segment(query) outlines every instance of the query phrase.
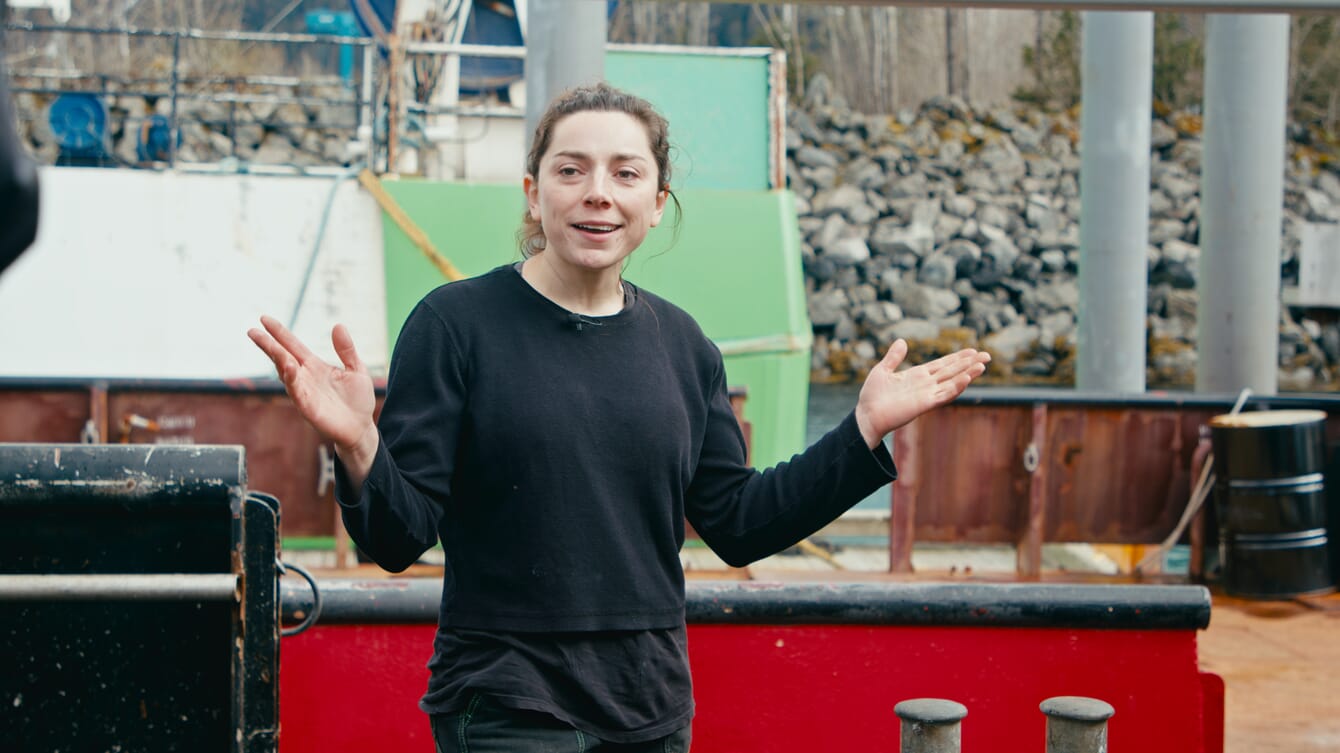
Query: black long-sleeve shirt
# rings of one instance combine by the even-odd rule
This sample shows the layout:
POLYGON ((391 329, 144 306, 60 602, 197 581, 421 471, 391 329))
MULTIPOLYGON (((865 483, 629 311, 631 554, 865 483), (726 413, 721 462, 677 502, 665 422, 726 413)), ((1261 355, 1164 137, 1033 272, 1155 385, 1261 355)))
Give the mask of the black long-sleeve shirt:
MULTIPOLYGON (((22 147, 16 130, 15 115, 9 92, 8 75, 3 65, 4 49, 0 43, 0 273, 35 239, 38 219, 38 188, 36 167, 22 147)), ((5 16, 0 5, 0 21, 5 16)))
MULTIPOLYGON (((625 310, 610 317, 575 317, 531 288, 512 267, 502 267, 478 278, 442 286, 424 298, 409 317, 397 342, 379 426, 382 441, 362 491, 342 484, 338 492, 349 533, 366 553, 389 570, 403 569, 440 538, 447 562, 433 686, 454 686, 451 664, 459 665, 462 636, 548 634, 608 638, 612 632, 673 646, 684 625, 684 580, 679 558, 686 516, 709 546, 731 564, 742 565, 786 548, 821 527, 894 476, 886 448, 868 449, 852 416, 805 452, 762 473, 745 466, 745 443, 730 407, 721 355, 688 314, 650 293, 635 289, 625 310)), ((534 698, 537 689, 485 688, 520 707, 551 711, 581 727, 590 710, 563 709, 564 698, 534 698)), ((602 717, 633 735, 665 726, 652 707, 639 722, 616 709, 602 717)), ((460 706, 459 693, 430 693, 424 706, 433 712, 460 706)), ((663 714, 683 714, 666 708, 666 688, 646 689, 663 714)), ((515 659, 517 652, 495 644, 492 648, 515 659)))

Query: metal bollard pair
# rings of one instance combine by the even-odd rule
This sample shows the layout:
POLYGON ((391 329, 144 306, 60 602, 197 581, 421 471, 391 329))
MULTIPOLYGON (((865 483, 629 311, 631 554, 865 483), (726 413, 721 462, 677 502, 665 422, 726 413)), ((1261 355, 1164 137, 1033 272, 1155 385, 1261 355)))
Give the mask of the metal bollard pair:
MULTIPOLYGON (((1107 753, 1107 720, 1115 713, 1112 706, 1100 700, 1074 696, 1060 696, 1047 699, 1040 704, 1041 711, 1047 715, 1046 753, 1107 753)), ((901 721, 900 753, 961 753, 961 721, 967 714, 967 707, 956 702, 942 699, 924 698, 900 702, 894 709, 901 721)))

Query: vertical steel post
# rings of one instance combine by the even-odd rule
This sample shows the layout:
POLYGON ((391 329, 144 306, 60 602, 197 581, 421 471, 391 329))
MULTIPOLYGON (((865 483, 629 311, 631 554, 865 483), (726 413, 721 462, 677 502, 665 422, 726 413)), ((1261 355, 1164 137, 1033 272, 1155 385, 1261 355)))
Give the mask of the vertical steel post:
POLYGON ((918 423, 914 421, 892 433, 893 454, 900 472, 897 481, 889 486, 891 510, 889 528, 889 552, 890 572, 913 573, 912 555, 915 541, 916 511, 920 488, 920 441, 918 423))
POLYGON ((364 146, 365 165, 370 169, 375 169, 376 164, 374 151, 376 147, 375 125, 376 119, 373 102, 374 98, 374 57, 377 51, 376 44, 365 44, 362 48, 363 59, 362 64, 362 78, 356 102, 357 110, 357 126, 355 132, 355 139, 364 146))
POLYGON ((177 154, 177 147, 180 136, 180 126, 178 118, 178 92, 180 85, 180 52, 182 32, 178 31, 173 33, 172 40, 173 47, 170 77, 170 118, 168 163, 170 167, 174 167, 177 154))
POLYGON ((896 705, 895 710, 901 721, 900 753, 959 753, 961 745, 961 721, 967 714, 967 708, 956 702, 942 699, 925 698, 902 701, 896 705))
POLYGON ((401 125, 401 90, 403 85, 401 79, 405 61, 404 43, 397 30, 393 30, 387 37, 388 54, 387 132, 386 136, 387 172, 394 174, 399 173, 399 164, 398 136, 401 125))
POLYGON ((1153 28, 1151 12, 1088 12, 1082 18, 1081 196, 1077 387, 1084 390, 1137 393, 1145 390, 1147 289, 1147 247, 1149 216, 1150 134, 1153 28))
POLYGON ((600 0, 531 0, 528 7, 525 74, 526 88, 526 151, 529 152, 531 138, 545 108, 554 97, 567 88, 601 81, 604 77, 604 60, 607 32, 607 4, 600 0))
POLYGON ((1040 704, 1040 708, 1047 716, 1046 739, 1046 753, 1107 753, 1107 720, 1115 713, 1112 706, 1100 700, 1074 696, 1061 696, 1047 699, 1040 704))
POLYGON ((1290 18, 1286 15, 1212 15, 1208 17, 1207 28, 1200 236, 1197 391, 1229 392, 1248 387, 1258 394, 1275 394, 1278 386, 1278 330, 1280 291, 1280 252, 1290 18))

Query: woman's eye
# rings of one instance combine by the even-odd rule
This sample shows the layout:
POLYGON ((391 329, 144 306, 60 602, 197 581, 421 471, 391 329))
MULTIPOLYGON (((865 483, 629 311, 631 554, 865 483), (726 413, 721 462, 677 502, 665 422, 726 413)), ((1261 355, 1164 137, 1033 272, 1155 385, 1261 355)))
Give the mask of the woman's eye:
POLYGON ((574 176, 578 174, 577 168, 570 166, 566 166, 558 169, 558 174, 562 176, 574 176))
POLYGON ((617 171, 616 176, 622 179, 629 180, 636 179, 638 176, 636 172, 630 169, 625 169, 617 171))

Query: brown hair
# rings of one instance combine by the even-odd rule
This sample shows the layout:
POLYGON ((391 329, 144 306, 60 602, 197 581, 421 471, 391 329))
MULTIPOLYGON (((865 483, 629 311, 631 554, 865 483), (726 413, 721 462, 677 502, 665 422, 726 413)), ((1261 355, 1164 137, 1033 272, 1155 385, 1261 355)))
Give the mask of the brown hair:
MULTIPOLYGON (((603 81, 592 85, 568 89, 551 102, 538 123, 525 168, 533 180, 538 180, 540 163, 551 144, 554 129, 563 118, 576 113, 589 111, 625 113, 642 123, 648 135, 650 149, 658 170, 657 189, 666 192, 674 203, 676 212, 674 223, 677 233, 681 210, 678 200, 670 188, 671 175, 670 146, 668 132, 668 121, 646 100, 613 87, 603 81)), ((525 211, 518 232, 518 244, 524 258, 545 249, 545 237, 541 223, 531 217, 529 211, 525 211)))

